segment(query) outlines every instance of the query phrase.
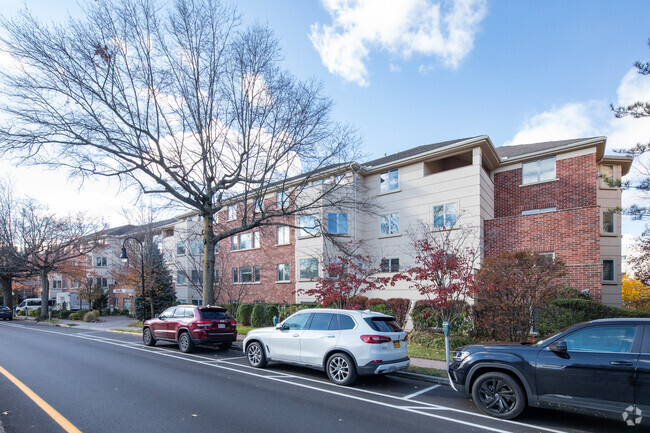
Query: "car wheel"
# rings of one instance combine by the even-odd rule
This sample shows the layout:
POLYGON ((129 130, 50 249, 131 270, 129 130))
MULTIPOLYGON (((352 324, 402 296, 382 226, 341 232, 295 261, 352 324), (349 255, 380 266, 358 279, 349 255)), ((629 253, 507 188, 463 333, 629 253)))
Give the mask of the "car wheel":
POLYGON ((150 328, 145 328, 143 331, 143 341, 146 346, 153 346, 157 343, 156 342, 155 338, 153 336, 150 328))
POLYGON ((336 384, 345 386, 350 385, 356 381, 357 377, 356 368, 353 361, 347 354, 341 353, 335 353, 327 359, 326 368, 327 374, 330 380, 336 384))
POLYGON ((491 416, 503 419, 511 419, 516 417, 525 409, 525 396, 522 388, 517 381, 507 374, 496 372, 492 372, 481 375, 474 383, 472 389, 472 397, 474 402, 481 411, 491 416))
POLYGON ((267 360, 261 343, 254 341, 247 346, 246 351, 247 358, 249 363, 252 367, 259 368, 264 368, 267 364, 267 360))
POLYGON ((189 353, 193 351, 194 347, 194 344, 188 332, 182 332, 179 337, 179 347, 181 351, 185 353, 189 353))
POLYGON ((230 349, 232 346, 232 342, 223 342, 225 343, 221 343, 220 346, 221 349, 226 350, 230 349))

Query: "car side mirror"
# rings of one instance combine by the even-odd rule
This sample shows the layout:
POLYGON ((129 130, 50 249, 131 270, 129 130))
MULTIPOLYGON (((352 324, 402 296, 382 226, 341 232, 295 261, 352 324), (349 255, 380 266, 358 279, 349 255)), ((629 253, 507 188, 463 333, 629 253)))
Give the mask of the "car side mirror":
POLYGON ((277 330, 281 330, 285 329, 283 324, 282 323, 278 323, 275 327, 277 330))
POLYGON ((553 344, 550 348, 552 351, 562 353, 566 353, 567 351, 567 345, 565 341, 564 340, 560 340, 553 344))

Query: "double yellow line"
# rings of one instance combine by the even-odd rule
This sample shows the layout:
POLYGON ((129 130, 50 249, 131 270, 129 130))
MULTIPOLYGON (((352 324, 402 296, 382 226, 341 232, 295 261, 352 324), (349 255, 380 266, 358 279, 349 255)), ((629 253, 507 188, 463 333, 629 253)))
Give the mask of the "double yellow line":
POLYGON ((32 400, 68 433, 80 433, 82 432, 78 429, 57 411, 29 388, 0 365, 0 373, 6 377, 23 392, 32 400))

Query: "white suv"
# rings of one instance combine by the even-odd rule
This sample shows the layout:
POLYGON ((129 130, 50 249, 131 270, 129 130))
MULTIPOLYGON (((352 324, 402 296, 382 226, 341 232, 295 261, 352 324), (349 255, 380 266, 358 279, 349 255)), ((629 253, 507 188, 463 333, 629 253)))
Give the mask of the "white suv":
POLYGON ((307 309, 297 312, 275 327, 257 329, 249 332, 243 344, 243 349, 251 366, 260 368, 265 367, 268 361, 274 361, 310 367, 325 371, 332 382, 341 385, 351 385, 359 375, 381 374, 399 371, 408 368, 410 361, 407 355, 407 333, 401 330, 393 317, 374 312, 330 309, 307 309))

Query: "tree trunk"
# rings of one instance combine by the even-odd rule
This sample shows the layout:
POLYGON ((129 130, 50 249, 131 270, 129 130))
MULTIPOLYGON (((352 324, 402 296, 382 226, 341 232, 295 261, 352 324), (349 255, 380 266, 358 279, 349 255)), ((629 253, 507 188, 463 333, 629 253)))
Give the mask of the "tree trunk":
POLYGON ((214 272, 215 262, 214 249, 215 245, 214 224, 214 216, 211 212, 203 216, 204 248, 203 267, 203 305, 209 305, 214 304, 214 272))
POLYGON ((12 309, 13 309, 12 283, 12 276, 0 276, 0 287, 2 290, 3 296, 4 302, 3 300, 4 305, 12 309))
POLYGON ((38 319, 41 320, 47 320, 48 316, 48 312, 49 306, 48 302, 49 298, 49 288, 48 273, 45 269, 41 269, 40 273, 41 283, 41 310, 40 315, 38 319))

